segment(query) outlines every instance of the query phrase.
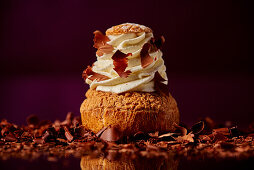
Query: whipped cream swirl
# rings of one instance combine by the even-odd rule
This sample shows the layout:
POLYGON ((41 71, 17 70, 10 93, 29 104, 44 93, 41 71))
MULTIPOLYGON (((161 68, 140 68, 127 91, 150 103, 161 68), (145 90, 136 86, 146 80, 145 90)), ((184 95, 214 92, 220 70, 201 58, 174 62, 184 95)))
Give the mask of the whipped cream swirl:
POLYGON ((93 65, 92 70, 97 73, 107 76, 109 79, 101 81, 86 79, 86 83, 89 84, 91 89, 95 89, 98 91, 110 92, 115 93, 121 93, 130 91, 151 92, 155 92, 154 83, 154 77, 157 70, 166 81, 162 83, 167 84, 166 68, 164 64, 164 60, 162 58, 162 52, 159 50, 148 54, 155 60, 151 64, 144 68, 141 66, 141 62, 140 53, 142 48, 145 43, 149 42, 153 35, 152 33, 140 32, 142 33, 131 33, 116 35, 110 35, 108 36, 110 40, 107 43, 113 46, 114 50, 110 53, 102 56, 97 56, 97 61, 93 65), (132 55, 128 57, 128 66, 125 70, 130 70, 131 72, 127 78, 121 78, 114 69, 112 57, 117 50, 119 50, 125 54, 132 53, 132 55))

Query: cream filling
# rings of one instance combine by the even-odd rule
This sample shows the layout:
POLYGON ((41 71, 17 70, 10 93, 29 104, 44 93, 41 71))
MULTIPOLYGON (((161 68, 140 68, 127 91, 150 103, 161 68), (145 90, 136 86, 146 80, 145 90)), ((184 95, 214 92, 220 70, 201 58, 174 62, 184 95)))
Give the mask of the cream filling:
POLYGON ((109 54, 105 54, 102 56, 97 56, 97 60, 91 69, 95 72, 109 77, 110 79, 102 81, 92 80, 86 79, 86 83, 89 84, 91 89, 95 89, 99 91, 109 92, 116 93, 121 93, 129 91, 151 92, 155 91, 154 87, 154 83, 153 79, 157 70, 166 81, 163 83, 167 84, 166 68, 164 64, 164 60, 162 58, 162 52, 159 50, 149 54, 155 60, 150 65, 145 68, 142 68, 141 63, 140 52, 142 48, 145 43, 149 42, 153 35, 152 33, 147 33, 143 32, 138 34, 132 33, 117 35, 110 35, 108 36, 110 40, 108 43, 114 47, 114 50, 109 54), (112 57, 117 50, 119 50, 124 53, 132 53, 132 55, 128 57, 128 67, 125 69, 131 71, 130 75, 126 78, 121 78, 116 72, 113 68, 114 68, 112 57))

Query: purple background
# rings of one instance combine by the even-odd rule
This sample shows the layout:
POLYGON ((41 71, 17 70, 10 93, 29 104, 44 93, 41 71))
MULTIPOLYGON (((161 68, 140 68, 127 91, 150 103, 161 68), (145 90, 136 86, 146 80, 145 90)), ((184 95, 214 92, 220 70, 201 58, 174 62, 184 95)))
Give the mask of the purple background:
POLYGON ((247 1, 238 1, 222 0, 206 1, 200 0, 194 1, 184 0, 159 2, 155 0, 127 1, 108 0, 104 1, 64 0, 7 0, 0 2, 1 23, 0 32, 0 119, 5 118, 19 124, 24 123, 27 116, 31 114, 37 114, 42 119, 56 120, 56 118, 63 119, 68 111, 72 111, 78 116, 80 105, 85 97, 84 95, 88 87, 81 78, 82 70, 96 60, 93 46, 93 31, 98 29, 104 31, 111 26, 127 22, 139 23, 151 27, 156 35, 164 35, 166 42, 163 49, 164 59, 166 63, 170 90, 172 94, 177 100, 181 114, 181 120, 190 125, 200 118, 208 116, 219 122, 230 120, 242 126, 251 122, 254 118, 253 109, 254 82, 253 75, 253 59, 251 58, 250 39, 253 28, 251 24, 250 5, 247 1))

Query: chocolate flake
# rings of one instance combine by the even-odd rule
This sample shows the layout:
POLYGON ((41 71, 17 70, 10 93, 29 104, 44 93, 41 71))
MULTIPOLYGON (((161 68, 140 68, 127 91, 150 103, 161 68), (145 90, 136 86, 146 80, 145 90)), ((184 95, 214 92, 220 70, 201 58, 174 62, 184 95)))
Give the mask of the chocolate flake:
POLYGON ((88 66, 83 72, 82 75, 82 77, 85 81, 87 78, 90 79, 91 81, 98 80, 96 81, 101 81, 109 79, 110 78, 106 76, 95 72, 93 70, 92 72, 92 67, 88 66))
POLYGON ((254 136, 253 129, 248 129, 243 132, 236 127, 220 128, 214 123, 211 130, 207 130, 207 121, 203 129, 203 122, 198 122, 189 129, 182 126, 176 125, 176 131, 168 132, 159 135, 159 133, 154 134, 141 132, 137 132, 133 137, 124 137, 117 127, 106 127, 96 134, 86 129, 81 125, 80 118, 75 118, 70 112, 64 121, 56 121, 52 124, 50 121, 46 121, 41 125, 32 126, 28 125, 24 126, 18 126, 4 120, 0 122, 0 128, 1 132, 0 139, 0 159, 20 158, 29 160, 38 158, 45 155, 49 157, 49 160, 55 161, 55 158, 65 157, 68 155, 73 155, 77 158, 87 154, 92 155, 95 153, 103 155, 109 159, 114 159, 121 153, 132 153, 136 155, 157 156, 167 155, 168 151, 173 152, 179 156, 185 156, 189 159, 209 158, 242 158, 247 159, 254 156, 254 136), (111 156, 110 151, 113 155, 111 156))
POLYGON ((149 50, 151 46, 151 44, 149 43, 145 43, 142 48, 140 53, 141 61, 141 65, 144 69, 145 68, 150 65, 153 61, 153 59, 149 54, 149 50))
POLYGON ((165 39, 164 36, 160 36, 160 38, 158 39, 152 38, 150 41, 151 46, 152 44, 152 51, 156 51, 160 49, 162 49, 163 44, 165 43, 165 39))
POLYGON ((48 140, 50 136, 50 132, 48 131, 47 131, 43 134, 42 138, 45 142, 46 141, 48 140))
POLYGON ((44 144, 45 142, 46 141, 40 138, 36 138, 32 140, 34 141, 34 142, 38 144, 44 144))
POLYGON ((17 141, 17 140, 13 134, 11 133, 10 132, 7 136, 6 134, 5 141, 9 141, 12 142, 17 141))
POLYGON ((123 53, 119 50, 117 50, 112 57, 113 61, 114 69, 120 77, 125 78, 129 77, 127 76, 132 72, 129 70, 125 71, 128 65, 128 59, 127 57, 133 54, 130 53, 126 54, 123 53))
POLYGON ((217 129, 213 129, 214 133, 219 133, 223 135, 228 136, 230 135, 230 132, 228 128, 219 128, 217 129))
POLYGON ((163 94, 167 95, 168 97, 169 93, 169 90, 167 85, 162 82, 167 81, 163 78, 162 77, 158 71, 157 71, 154 76, 154 82, 155 90, 162 93, 163 94))
POLYGON ((108 126, 103 128, 101 130, 95 134, 97 135, 95 136, 100 137, 104 131, 108 128, 108 126))
POLYGON ((73 136, 71 134, 69 130, 66 126, 64 126, 65 134, 65 136, 69 143, 70 142, 73 140, 73 136))
POLYGON ((94 45, 93 47, 97 48, 97 52, 95 53, 99 56, 101 56, 105 53, 107 54, 112 52, 114 48, 110 45, 106 43, 109 41, 109 38, 99 31, 98 30, 94 32, 94 37, 93 42, 94 40, 94 45))
POLYGON ((101 135, 100 138, 106 141, 111 142, 115 142, 120 140, 122 136, 122 133, 114 126, 110 127, 112 126, 110 126, 104 130, 101 135))
POLYGON ((146 140, 150 138, 151 136, 148 134, 141 131, 138 132, 133 135, 133 140, 146 140))
POLYGON ((177 129, 175 130, 180 130, 181 134, 179 135, 183 136, 187 135, 187 129, 186 128, 176 124, 175 122, 174 125, 177 129))
POLYGON ((202 132, 204 128, 204 123, 205 122, 201 121, 195 124, 191 127, 191 130, 193 134, 198 134, 202 132))

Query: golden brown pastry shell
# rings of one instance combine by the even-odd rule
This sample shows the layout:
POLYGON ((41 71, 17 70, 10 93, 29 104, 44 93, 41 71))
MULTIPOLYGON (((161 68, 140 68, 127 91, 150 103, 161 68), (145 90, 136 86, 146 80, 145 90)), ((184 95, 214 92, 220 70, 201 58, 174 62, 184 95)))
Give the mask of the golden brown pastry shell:
POLYGON ((152 33, 152 30, 150 28, 143 25, 136 24, 132 23, 125 23, 123 24, 117 25, 110 28, 106 30, 106 35, 117 35, 131 33, 142 33, 140 32, 152 33))
POLYGON ((108 127, 109 125, 117 127, 125 135, 132 135, 139 131, 146 132, 154 132, 156 131, 165 132, 174 130, 174 123, 179 124, 179 113, 175 99, 169 94, 168 96, 162 93, 156 92, 152 93, 140 92, 129 92, 118 94, 107 92, 98 91, 89 89, 86 94, 86 98, 82 104, 80 109, 82 122, 85 128, 89 129, 96 133, 105 127, 108 127))

